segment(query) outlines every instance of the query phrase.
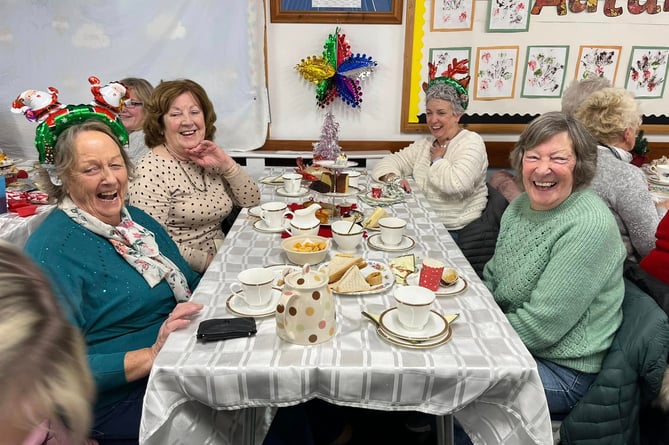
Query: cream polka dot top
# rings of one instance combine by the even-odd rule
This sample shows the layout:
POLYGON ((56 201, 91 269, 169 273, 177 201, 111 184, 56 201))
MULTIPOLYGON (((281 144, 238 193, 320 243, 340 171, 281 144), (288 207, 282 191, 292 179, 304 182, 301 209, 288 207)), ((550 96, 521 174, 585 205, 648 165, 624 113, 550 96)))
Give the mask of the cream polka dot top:
POLYGON ((221 228, 221 223, 230 213, 235 205, 242 207, 250 207, 258 204, 260 200, 260 191, 252 177, 237 164, 224 173, 217 169, 205 169, 192 162, 164 158, 151 150, 144 156, 135 169, 135 178, 129 185, 129 203, 142 209, 163 225, 178 246, 181 253, 195 271, 201 272, 205 271, 208 254, 216 252, 215 239, 223 239, 224 235, 221 228))

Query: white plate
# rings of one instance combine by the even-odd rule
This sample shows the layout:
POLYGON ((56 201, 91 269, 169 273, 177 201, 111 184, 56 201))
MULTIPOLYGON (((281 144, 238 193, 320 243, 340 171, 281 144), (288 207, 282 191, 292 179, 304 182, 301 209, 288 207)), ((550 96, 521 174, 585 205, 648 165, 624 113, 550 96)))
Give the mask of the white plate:
POLYGON ((265 221, 261 220, 257 220, 259 221, 255 221, 253 225, 256 230, 260 232, 267 233, 280 233, 284 231, 285 230, 283 227, 279 228, 268 228, 266 225, 265 221))
POLYGON ((421 341, 434 340, 443 336, 447 333, 449 325, 445 318, 440 314, 433 310, 430 312, 430 316, 427 323, 423 329, 419 330, 414 330, 408 329, 399 321, 398 310, 396 306, 383 312, 379 318, 379 325, 385 332, 400 339, 407 340, 421 341))
POLYGON ((248 209, 248 214, 252 216, 260 218, 261 216, 261 208, 260 206, 256 206, 248 209))
POLYGON ((351 196, 359 194, 362 190, 361 188, 353 186, 349 186, 348 188, 348 192, 344 193, 334 192, 330 192, 320 193, 324 196, 337 197, 342 197, 351 196))
POLYGON ((402 339, 386 332, 383 328, 379 326, 376 331, 380 337, 389 342, 396 345, 409 348, 421 349, 437 347, 442 345, 449 341, 452 335, 452 330, 450 326, 448 327, 447 331, 444 335, 431 340, 419 341, 402 339))
POLYGON ((365 197, 370 200, 375 202, 387 204, 393 203, 400 202, 404 201, 404 197, 398 196, 400 197, 388 197, 374 198, 371 191, 367 193, 366 193, 365 197))
MULTIPOLYGON (((439 289, 435 293, 436 296, 451 296, 459 294, 463 292, 467 289, 468 285, 467 281, 463 277, 459 276, 455 283, 449 286, 445 286, 441 281, 439 289)), ((408 275, 406 281, 408 285, 418 285, 419 280, 420 272, 415 272, 408 275)))
POLYGON ((388 246, 383 243, 381 239, 381 234, 377 233, 372 235, 368 237, 367 242, 369 246, 375 249, 389 252, 411 250, 415 245, 415 240, 407 235, 403 235, 402 239, 398 245, 392 246, 388 246))
POLYGON ((337 165, 335 164, 336 160, 320 160, 314 162, 317 163, 317 164, 327 168, 337 168, 335 169, 352 167, 358 165, 358 163, 354 161, 347 160, 346 165, 337 165))
POLYGON ((244 292, 234 293, 226 300, 226 308, 233 314, 245 317, 267 317, 272 315, 275 313, 276 307, 282 292, 280 288, 272 288, 272 296, 270 302, 267 306, 258 308, 247 305, 247 304, 240 295, 244 292))
POLYGON ((302 270, 303 269, 299 266, 288 264, 282 264, 278 265, 266 266, 265 268, 270 270, 274 272, 276 277, 273 286, 279 288, 283 288, 283 277, 288 274, 293 272, 302 270))
POLYGON ((648 181, 654 184, 660 185, 664 185, 669 186, 669 178, 667 177, 661 177, 657 175, 653 174, 648 176, 648 181))
POLYGON ((306 187, 300 187, 299 191, 296 193, 291 193, 287 192, 283 186, 280 187, 276 189, 276 193, 281 196, 290 197, 297 197, 302 196, 310 192, 306 187))
MULTIPOLYGON (((392 272, 387 264, 380 262, 369 260, 367 261, 367 266, 361 270, 362 275, 366 277, 373 272, 378 271, 382 273, 382 280, 381 284, 372 287, 372 289, 364 291, 347 293, 334 291, 332 292, 342 295, 364 295, 382 292, 392 287, 395 282, 394 272, 392 272)), ((327 263, 322 267, 327 268, 327 263)))

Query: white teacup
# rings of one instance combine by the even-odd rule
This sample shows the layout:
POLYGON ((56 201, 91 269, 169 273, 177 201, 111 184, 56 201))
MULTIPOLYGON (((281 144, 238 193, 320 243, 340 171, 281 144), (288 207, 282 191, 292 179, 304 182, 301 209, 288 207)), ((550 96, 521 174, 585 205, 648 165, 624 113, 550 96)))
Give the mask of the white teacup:
POLYGON ((289 233, 294 236, 301 235, 318 235, 320 227, 320 223, 316 224, 317 225, 306 227, 308 226, 302 226, 296 225, 291 221, 288 225, 285 230, 289 233))
POLYGON ((413 330, 419 330, 424 328, 429 320, 431 308, 435 298, 435 293, 429 289, 419 286, 398 286, 393 294, 397 304, 398 318, 400 323, 408 329, 413 330))
POLYGON ((381 241, 388 246, 397 246, 402 240, 402 239, 407 222, 397 217, 386 217, 379 220, 381 241))
POLYGON ((349 253, 354 252, 359 244, 361 243, 363 235, 363 228, 358 224, 353 224, 349 221, 337 221, 331 224, 332 236, 340 251, 349 253))
POLYGON ((354 187, 359 188, 359 181, 361 174, 362 173, 356 170, 346 170, 341 173, 346 173, 348 176, 348 185, 354 187))
POLYGON ((649 170, 656 174, 660 177, 662 178, 668 176, 669 176, 669 164, 658 164, 652 165, 649 168, 649 170))
POLYGON ((272 270, 264 268, 251 268, 243 271, 238 274, 238 278, 239 282, 232 283, 231 287, 231 291, 236 294, 245 301, 248 306, 253 307, 266 307, 271 301, 273 285, 275 278, 275 274, 272 270))
POLYGON ((289 194, 297 194, 300 190, 301 185, 302 175, 295 173, 287 173, 282 175, 283 183, 283 187, 285 191, 289 194))
POLYGON ((283 223, 284 217, 287 212, 287 204, 283 202, 270 202, 260 205, 260 217, 268 228, 273 229, 279 229, 283 227, 283 223))

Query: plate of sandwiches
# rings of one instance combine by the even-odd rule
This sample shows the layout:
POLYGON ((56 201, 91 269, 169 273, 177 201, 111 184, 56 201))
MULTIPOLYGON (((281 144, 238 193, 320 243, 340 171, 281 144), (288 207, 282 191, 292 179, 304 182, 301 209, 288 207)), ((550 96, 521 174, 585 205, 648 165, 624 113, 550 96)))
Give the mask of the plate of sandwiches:
POLYGON ((395 282, 395 278, 393 273, 387 264, 380 262, 369 260, 364 260, 362 257, 351 254, 335 254, 327 265, 327 269, 329 278, 329 286, 332 291, 338 294, 345 295, 364 295, 382 292, 392 287, 395 282))

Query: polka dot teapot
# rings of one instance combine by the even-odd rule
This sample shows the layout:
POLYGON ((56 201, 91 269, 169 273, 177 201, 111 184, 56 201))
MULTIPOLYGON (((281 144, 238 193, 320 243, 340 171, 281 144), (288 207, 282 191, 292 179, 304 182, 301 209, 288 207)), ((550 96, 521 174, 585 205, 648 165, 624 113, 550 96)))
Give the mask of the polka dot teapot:
POLYGON ((333 296, 328 286, 328 278, 327 269, 314 270, 307 264, 301 270, 288 274, 284 279, 284 287, 276 309, 276 321, 277 333, 279 337, 291 343, 306 345, 322 343, 332 338, 336 332, 336 320, 333 296))

